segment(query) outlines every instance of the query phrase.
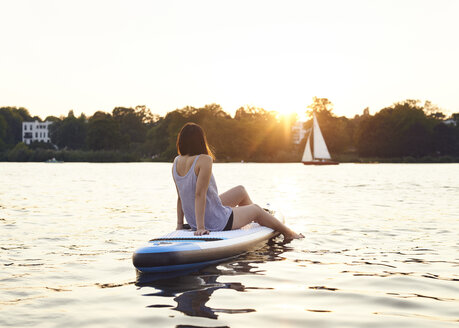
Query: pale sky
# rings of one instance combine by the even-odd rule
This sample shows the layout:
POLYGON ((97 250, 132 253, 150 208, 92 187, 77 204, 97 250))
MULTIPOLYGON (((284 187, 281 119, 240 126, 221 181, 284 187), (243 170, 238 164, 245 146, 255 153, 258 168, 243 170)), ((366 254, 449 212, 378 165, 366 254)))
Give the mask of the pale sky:
POLYGON ((368 106, 372 114, 394 102, 406 99, 430 100, 448 113, 459 112, 459 0, 406 0, 384 1, 358 0, 299 1, 281 0, 181 1, 47 0, 0 0, 0 106, 22 106, 39 117, 67 115, 69 109, 91 115, 98 110, 109 112, 116 106, 146 105, 154 113, 164 115, 168 112, 188 105, 197 107, 218 102, 230 115, 241 106, 250 105, 280 112, 304 112, 314 96, 329 98, 335 105, 334 114, 352 117, 368 106))

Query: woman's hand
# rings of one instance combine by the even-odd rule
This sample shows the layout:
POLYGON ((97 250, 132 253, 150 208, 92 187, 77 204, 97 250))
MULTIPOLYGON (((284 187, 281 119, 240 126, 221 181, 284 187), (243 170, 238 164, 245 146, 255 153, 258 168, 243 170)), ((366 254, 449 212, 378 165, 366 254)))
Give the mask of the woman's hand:
POLYGON ((194 233, 194 235, 199 236, 200 236, 204 235, 209 234, 209 231, 204 228, 202 229, 197 229, 194 233))

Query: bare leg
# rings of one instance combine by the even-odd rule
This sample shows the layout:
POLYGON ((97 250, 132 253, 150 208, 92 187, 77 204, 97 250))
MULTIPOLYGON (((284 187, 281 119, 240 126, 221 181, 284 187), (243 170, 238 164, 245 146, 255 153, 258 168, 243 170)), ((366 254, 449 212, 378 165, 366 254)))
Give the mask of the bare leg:
POLYGON ((264 210, 259 206, 255 204, 250 204, 252 205, 241 206, 233 208, 233 224, 232 229, 238 229, 251 222, 254 221, 264 226, 268 227, 272 229, 280 232, 286 240, 293 239, 304 238, 303 234, 298 234, 293 231, 273 216, 264 210))
POLYGON ((253 204, 245 188, 241 185, 239 185, 219 195, 220 198, 223 205, 232 207, 248 205, 253 204))

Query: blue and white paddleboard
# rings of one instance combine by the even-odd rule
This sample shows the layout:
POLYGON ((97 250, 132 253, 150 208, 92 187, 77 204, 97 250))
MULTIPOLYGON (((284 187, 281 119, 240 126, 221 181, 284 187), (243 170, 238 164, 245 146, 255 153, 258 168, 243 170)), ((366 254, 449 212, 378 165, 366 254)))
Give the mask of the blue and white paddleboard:
MULTIPOLYGON (((244 253, 252 249, 254 249, 262 243, 278 235, 280 233, 271 229, 253 222, 237 230, 213 232, 207 235, 199 236, 195 236, 193 231, 189 230, 177 230, 158 238, 150 240, 147 245, 136 250, 133 255, 133 264, 140 272, 165 272, 186 270, 201 267, 206 265, 223 261, 227 259, 244 253)), ((280 213, 275 213, 278 218, 280 213)))

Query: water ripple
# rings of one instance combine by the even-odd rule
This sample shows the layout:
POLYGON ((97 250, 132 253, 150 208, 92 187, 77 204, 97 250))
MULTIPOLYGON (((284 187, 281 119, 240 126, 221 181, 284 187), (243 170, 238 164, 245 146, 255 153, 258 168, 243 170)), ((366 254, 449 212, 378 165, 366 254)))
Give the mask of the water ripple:
POLYGON ((281 322, 290 327, 450 327, 459 323, 459 273, 458 211, 459 188, 452 183, 451 177, 459 176, 459 165, 344 165, 316 170, 296 164, 215 164, 213 171, 221 192, 243 182, 254 199, 266 200, 281 208, 290 226, 306 235, 304 240, 283 244, 279 238, 260 248, 230 261, 194 272, 154 276, 137 275, 130 260, 133 249, 151 238, 168 232, 174 228, 176 193, 170 178, 170 163, 96 164, 78 163, 55 166, 36 163, 0 163, 3 180, 0 186, 0 225, 6 232, 0 235, 0 294, 0 326, 75 327, 150 327, 153 321, 155 325, 169 327, 217 327, 272 326, 281 322))

